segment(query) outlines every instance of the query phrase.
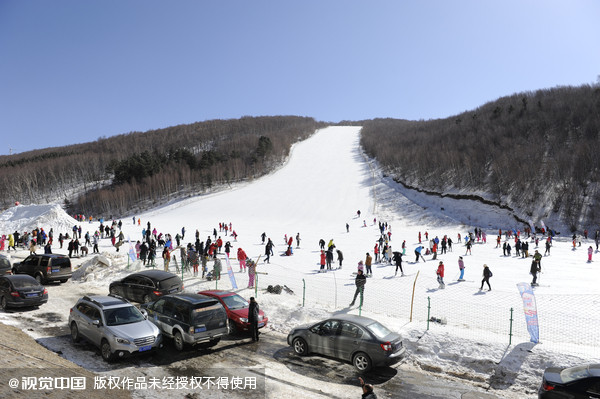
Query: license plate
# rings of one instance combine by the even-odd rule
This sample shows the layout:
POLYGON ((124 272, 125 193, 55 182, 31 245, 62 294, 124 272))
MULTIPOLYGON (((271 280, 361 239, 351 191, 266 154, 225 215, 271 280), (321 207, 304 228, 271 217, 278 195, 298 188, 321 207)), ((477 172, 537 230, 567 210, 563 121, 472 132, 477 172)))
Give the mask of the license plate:
POLYGON ((52 269, 51 271, 52 273, 56 273, 60 272, 60 269, 52 269))
POLYGON ((264 322, 260 322, 262 323, 258 323, 258 327, 263 327, 264 326, 264 322))
POLYGON ((30 294, 26 294, 26 297, 30 298, 32 297, 36 297, 39 295, 36 293, 28 293, 30 294))
POLYGON ((198 333, 203 332, 207 330, 206 327, 196 327, 194 331, 196 332, 194 333, 198 333))
POLYGON ((139 348, 139 352, 147 351, 151 349, 153 347, 150 345, 146 346, 144 346, 139 348))

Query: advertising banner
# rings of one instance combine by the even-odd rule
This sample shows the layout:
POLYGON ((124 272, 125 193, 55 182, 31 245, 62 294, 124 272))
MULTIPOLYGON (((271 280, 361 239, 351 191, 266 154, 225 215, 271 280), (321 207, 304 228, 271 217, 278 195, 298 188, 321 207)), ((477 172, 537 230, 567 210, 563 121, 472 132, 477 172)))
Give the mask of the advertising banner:
POLYGON ((517 286, 523 301, 524 312, 528 331, 530 335, 530 341, 534 343, 539 343, 539 329, 537 308, 536 303, 535 296, 530 284, 526 283, 518 283, 517 286))
POLYGON ((226 254, 227 271, 230 279, 231 284, 233 289, 237 289, 238 288, 237 285, 235 278, 234 273, 231 266, 229 258, 229 254, 226 254))

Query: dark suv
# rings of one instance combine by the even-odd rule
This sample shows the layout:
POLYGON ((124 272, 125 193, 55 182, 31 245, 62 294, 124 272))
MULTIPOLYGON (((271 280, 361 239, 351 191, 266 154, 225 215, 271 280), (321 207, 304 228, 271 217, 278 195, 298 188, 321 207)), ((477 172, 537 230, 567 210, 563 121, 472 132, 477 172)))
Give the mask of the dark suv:
POLYGON ((115 281, 110 284, 109 289, 110 294, 119 295, 131 301, 146 303, 154 301, 164 295, 175 293, 183 291, 183 282, 179 277, 169 272, 158 270, 147 270, 132 274, 120 280, 115 281))
POLYGON ((148 311, 148 319, 154 323, 161 331, 166 336, 173 338, 177 350, 183 350, 186 344, 193 345, 199 344, 200 347, 207 348, 216 345, 220 340, 222 336, 228 334, 228 318, 225 310, 217 299, 197 294, 180 293, 163 297, 152 303, 141 305, 148 311))
POLYGON ((21 262, 15 263, 13 265, 13 274, 27 274, 33 277, 41 284, 48 282, 59 281, 62 283, 67 282, 72 275, 71 261, 67 256, 56 254, 41 254, 39 255, 30 255, 21 262))
POLYGON ((8 275, 12 274, 12 267, 10 259, 6 256, 4 255, 0 255, 0 275, 8 275))

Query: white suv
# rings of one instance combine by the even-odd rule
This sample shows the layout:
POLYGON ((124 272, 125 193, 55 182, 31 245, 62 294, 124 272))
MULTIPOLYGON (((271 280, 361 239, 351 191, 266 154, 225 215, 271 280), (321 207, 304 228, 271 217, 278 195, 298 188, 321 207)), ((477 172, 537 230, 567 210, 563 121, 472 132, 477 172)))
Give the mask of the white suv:
POLYGON ((120 297, 112 296, 85 296, 79 299, 73 308, 71 308, 68 322, 73 342, 78 342, 81 337, 100 348, 101 354, 105 361, 110 361, 115 358, 142 352, 146 352, 162 346, 162 337, 159 329, 151 322, 147 320, 147 314, 139 310, 126 300, 120 297))

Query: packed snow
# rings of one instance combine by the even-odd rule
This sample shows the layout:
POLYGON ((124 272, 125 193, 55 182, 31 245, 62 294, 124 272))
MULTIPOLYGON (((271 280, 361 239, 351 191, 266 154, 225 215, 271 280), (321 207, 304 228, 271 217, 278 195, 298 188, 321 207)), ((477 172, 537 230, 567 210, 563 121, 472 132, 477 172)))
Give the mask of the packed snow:
MULTIPOLYGON (((600 275, 594 262, 587 262, 587 247, 594 246, 594 258, 598 256, 593 240, 578 236, 573 247, 571 235, 566 231, 554 238, 549 256, 543 256, 539 286, 535 288, 540 327, 540 344, 531 343, 526 327, 522 302, 516 284, 531 281, 530 266, 535 249, 545 253, 543 236, 537 249, 534 242, 529 243, 529 258, 503 255, 502 248, 495 248, 498 229, 518 229, 509 213, 472 201, 435 198, 406 189, 384 176, 376 163, 365 156, 360 149, 360 127, 328 127, 293 147, 288 163, 268 176, 207 195, 178 201, 142 214, 122 218, 124 234, 135 244, 149 221, 157 231, 175 236, 185 226, 184 243, 193 242, 196 229, 202 242, 217 229, 217 235, 233 244, 232 258, 239 247, 258 262, 258 291, 247 288, 248 277, 233 258, 231 264, 240 295, 255 296, 270 320, 268 331, 286 335, 296 325, 317 321, 339 311, 360 314, 376 319, 404 336, 408 354, 402 365, 471 381, 504 398, 534 398, 544 368, 555 365, 564 366, 600 360, 600 343, 595 332, 600 320, 595 308, 600 298, 597 292, 600 275), (385 263, 373 263, 373 276, 367 280, 363 307, 348 307, 354 293, 354 273, 378 240, 380 221, 390 226, 392 250, 401 251, 401 243, 407 241, 403 265, 405 276, 395 275, 395 267, 385 263), (426 261, 415 262, 414 252, 420 231, 426 248, 425 231, 431 238, 447 236, 453 239, 453 250, 433 258, 425 254, 426 261), (332 241, 345 257, 340 270, 336 259, 332 270, 319 274, 320 240, 332 241), (476 241, 469 255, 457 235, 464 237, 476 227, 485 229, 488 242, 476 241), (275 243, 274 254, 266 264, 261 233, 265 232, 275 243), (480 291, 483 263, 492 269, 491 291, 480 291), (435 272, 441 260, 445 265, 445 289, 438 289, 435 272), (219 223, 230 223, 238 236, 236 241, 219 229, 219 223), (458 282, 458 256, 466 261, 465 281, 458 282), (285 257, 284 237, 293 237, 293 255, 285 257), (289 287, 280 294, 266 293, 269 284, 289 287), (302 241, 296 245, 297 233, 302 241)), ((109 283, 145 266, 127 259, 128 244, 117 253, 106 238, 100 244, 101 256, 74 258, 75 276, 66 284, 50 287, 50 302, 27 316, 46 313, 65 316, 54 324, 63 327, 74 300, 85 293, 105 294, 109 283)), ((93 234, 100 222, 77 222, 56 205, 18 205, 0 214, 0 234, 42 227, 67 234, 76 224, 93 234)), ((207 288, 233 289, 226 272, 217 283, 184 273, 185 290, 194 292, 207 288)), ((106 371, 102 361, 61 347, 64 356, 93 371, 106 371)), ((0 313, 0 321, 9 325, 24 323, 17 313, 0 313)), ((295 397, 292 389, 269 387, 269 397, 295 397)), ((325 386, 340 397, 355 397, 342 387, 325 386)), ((34 330, 29 333, 51 348, 53 341, 34 330)), ((13 262, 26 257, 27 250, 12 253, 13 262)), ((66 246, 61 250, 55 241, 54 253, 66 253, 66 246)), ((157 267, 164 267, 159 250, 157 267)), ((178 250, 172 252, 180 262, 178 250)))

